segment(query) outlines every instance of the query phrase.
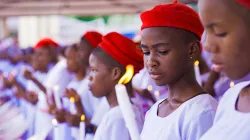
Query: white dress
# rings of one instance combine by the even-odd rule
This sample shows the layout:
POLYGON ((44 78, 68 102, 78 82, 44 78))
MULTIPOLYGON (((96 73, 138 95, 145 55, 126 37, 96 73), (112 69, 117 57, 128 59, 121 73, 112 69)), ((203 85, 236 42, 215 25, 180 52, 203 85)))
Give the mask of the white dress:
POLYGON ((197 140, 212 126, 217 106, 217 101, 208 94, 203 94, 195 97, 185 102, 178 108, 168 116, 163 118, 157 115, 158 105, 165 100, 158 101, 147 113, 143 129, 141 135, 141 140, 197 140))
MULTIPOLYGON (((110 109, 108 113, 105 115, 97 129, 94 138, 94 140, 129 140, 131 139, 127 128, 121 111, 119 106, 117 106, 115 107, 110 109)), ((136 118, 138 125, 142 124, 142 118, 143 114, 140 115, 136 114, 136 118)), ((136 112, 138 110, 135 110, 135 111, 136 112)), ((141 131, 139 130, 138 130, 139 132, 141 131)), ((141 127, 140 125, 139 128, 141 127)), ((137 108, 133 108, 135 109, 137 108)))
POLYGON ((243 82, 238 84, 231 88, 226 92, 222 98, 218 107, 214 122, 214 124, 212 127, 200 140, 250 140, 250 112, 248 113, 244 113, 240 112, 235 109, 236 102, 239 96, 240 91, 244 88, 250 84, 250 81, 246 81, 248 82, 243 82))

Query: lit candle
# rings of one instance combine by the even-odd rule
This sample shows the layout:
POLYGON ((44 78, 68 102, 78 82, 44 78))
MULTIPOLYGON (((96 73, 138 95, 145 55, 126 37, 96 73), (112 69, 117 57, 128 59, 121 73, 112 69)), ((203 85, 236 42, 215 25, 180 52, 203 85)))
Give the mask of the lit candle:
POLYGON ((138 127, 136 121, 136 117, 132 107, 132 105, 129 98, 125 85, 121 84, 123 83, 125 84, 129 82, 132 78, 134 71, 133 67, 132 65, 128 65, 126 68, 126 72, 122 78, 120 79, 118 83, 115 87, 117 99, 120 107, 127 127, 132 140, 139 140, 139 134, 138 127))
POLYGON ((77 114, 77 111, 75 105, 75 98, 73 97, 70 98, 70 102, 69 109, 71 114, 73 115, 77 114))
POLYGON ((160 100, 160 92, 159 91, 155 91, 154 94, 157 101, 160 100))
POLYGON ((57 109, 62 109, 62 105, 60 97, 59 88, 59 87, 57 84, 56 87, 55 85, 53 89, 54 93, 54 97, 57 109))
POLYGON ((53 134, 54 134, 53 137, 54 135, 54 140, 60 140, 60 134, 61 136, 60 131, 60 130, 58 126, 58 123, 56 119, 53 119, 52 122, 53 127, 54 125, 53 134))
POLYGON ((85 119, 85 115, 84 114, 81 116, 80 129, 79 140, 84 140, 85 138, 85 121, 84 123, 85 119))
POLYGON ((152 85, 150 85, 147 87, 148 91, 152 91, 153 89, 152 85))
POLYGON ((199 60, 195 61, 194 65, 195 75, 197 82, 201 85, 202 85, 202 81, 199 67, 199 61, 197 61, 199 60))
POLYGON ((236 84, 234 82, 230 82, 230 87, 232 87, 236 84))

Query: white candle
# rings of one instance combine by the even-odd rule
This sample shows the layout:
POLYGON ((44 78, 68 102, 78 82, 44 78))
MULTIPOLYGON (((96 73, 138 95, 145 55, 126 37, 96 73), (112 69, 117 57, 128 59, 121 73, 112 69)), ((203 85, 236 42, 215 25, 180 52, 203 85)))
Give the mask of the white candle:
POLYGON ((195 61, 194 65, 195 75, 197 82, 201 85, 202 85, 202 81, 199 67, 199 61, 197 61, 199 60, 195 61))
POLYGON ((123 115, 125 122, 127 126, 132 140, 139 140, 139 134, 138 127, 136 121, 136 117, 132 107, 132 105, 129 99, 129 97, 125 86, 121 84, 117 84, 115 87, 117 99, 123 115))
POLYGON ((53 89, 54 91, 54 97, 57 109, 62 109, 62 105, 60 97, 59 88, 59 87, 57 84, 56 87, 55 85, 53 89))
POLYGON ((69 108, 71 114, 73 115, 77 114, 77 111, 75 105, 75 100, 72 96, 70 99, 70 103, 69 108))
POLYGON ((85 138, 85 132, 86 134, 85 129, 85 121, 84 123, 85 119, 85 115, 82 115, 81 117, 80 128, 79 132, 80 130, 79 139, 80 140, 84 140, 85 138))
POLYGON ((58 126, 58 123, 56 119, 53 119, 52 121, 53 127, 54 125, 53 134, 54 140, 60 140, 60 136, 61 138, 60 134, 61 136, 60 131, 60 130, 58 126))

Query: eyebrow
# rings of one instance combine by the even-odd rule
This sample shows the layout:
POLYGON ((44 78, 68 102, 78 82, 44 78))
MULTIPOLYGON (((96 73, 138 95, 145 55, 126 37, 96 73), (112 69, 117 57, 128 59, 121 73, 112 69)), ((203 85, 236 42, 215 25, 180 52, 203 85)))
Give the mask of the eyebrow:
MULTIPOLYGON (((159 43, 152 45, 153 48, 157 48, 161 46, 168 46, 170 44, 168 43, 159 43)), ((141 44, 140 47, 143 48, 148 48, 148 46, 143 44, 141 44)))
POLYGON ((223 22, 218 22, 220 21, 216 22, 206 24, 206 26, 204 27, 208 28, 212 28, 216 26, 220 26, 218 27, 222 26, 221 23, 223 22))

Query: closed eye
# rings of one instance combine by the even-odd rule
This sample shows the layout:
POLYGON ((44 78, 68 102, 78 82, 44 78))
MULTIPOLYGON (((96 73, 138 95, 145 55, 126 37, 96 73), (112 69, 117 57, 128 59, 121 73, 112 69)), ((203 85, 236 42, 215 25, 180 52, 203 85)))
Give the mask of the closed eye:
POLYGON ((163 55, 169 54, 167 53, 170 51, 159 51, 158 54, 163 55))

